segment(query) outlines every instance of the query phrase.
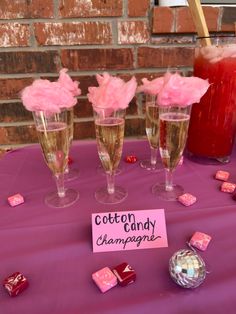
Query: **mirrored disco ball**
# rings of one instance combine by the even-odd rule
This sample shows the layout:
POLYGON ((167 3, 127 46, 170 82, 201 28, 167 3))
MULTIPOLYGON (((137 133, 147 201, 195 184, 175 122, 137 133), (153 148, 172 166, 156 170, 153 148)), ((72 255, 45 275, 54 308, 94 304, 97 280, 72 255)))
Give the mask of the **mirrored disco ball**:
POLYGON ((198 254, 191 250, 182 249, 173 254, 174 255, 170 258, 169 265, 169 271, 172 279, 179 285, 184 288, 195 288, 199 286, 204 280, 206 275, 206 267, 204 262, 202 258, 198 254))

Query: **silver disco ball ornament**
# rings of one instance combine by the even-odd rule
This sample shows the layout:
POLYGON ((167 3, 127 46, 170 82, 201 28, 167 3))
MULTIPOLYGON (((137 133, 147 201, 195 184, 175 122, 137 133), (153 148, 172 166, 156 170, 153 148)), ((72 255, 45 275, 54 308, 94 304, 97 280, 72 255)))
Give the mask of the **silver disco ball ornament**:
POLYGON ((204 280, 206 276, 206 267, 204 262, 202 258, 198 254, 191 250, 184 249, 178 251, 170 258, 169 265, 169 271, 172 279, 179 285, 184 288, 195 288, 199 286, 204 280))

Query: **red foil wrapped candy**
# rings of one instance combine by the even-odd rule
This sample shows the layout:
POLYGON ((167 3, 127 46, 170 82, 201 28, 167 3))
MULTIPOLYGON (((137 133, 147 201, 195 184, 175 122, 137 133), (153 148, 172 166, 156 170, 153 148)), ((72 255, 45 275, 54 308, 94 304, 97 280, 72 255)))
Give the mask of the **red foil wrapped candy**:
POLYGON ((116 276, 118 280, 118 282, 121 286, 125 286, 132 283, 136 280, 136 274, 135 272, 129 264, 124 262, 124 263, 117 265, 114 269, 113 267, 113 272, 116 276))
POLYGON ((14 273, 8 277, 3 281, 3 285, 8 292, 10 296, 16 296, 28 287, 28 281, 24 275, 23 276, 20 272, 16 272, 14 273))
POLYGON ((137 162, 137 157, 134 155, 129 155, 125 157, 125 161, 128 163, 133 163, 137 162))

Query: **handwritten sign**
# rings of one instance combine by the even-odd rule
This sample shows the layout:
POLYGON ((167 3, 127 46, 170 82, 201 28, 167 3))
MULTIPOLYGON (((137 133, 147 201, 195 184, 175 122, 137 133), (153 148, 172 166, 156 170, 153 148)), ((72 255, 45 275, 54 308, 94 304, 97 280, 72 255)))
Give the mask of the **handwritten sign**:
POLYGON ((93 246, 93 252, 102 252, 124 250, 155 248, 166 247, 168 246, 166 230, 165 216, 164 209, 155 209, 153 210, 130 211, 110 212, 92 214, 92 224, 93 246))

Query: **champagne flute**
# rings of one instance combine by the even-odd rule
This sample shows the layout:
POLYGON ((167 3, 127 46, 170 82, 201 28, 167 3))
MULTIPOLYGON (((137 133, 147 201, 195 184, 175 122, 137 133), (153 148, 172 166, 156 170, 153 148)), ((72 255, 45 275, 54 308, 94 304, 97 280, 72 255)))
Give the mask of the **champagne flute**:
POLYGON ((56 208, 61 208, 69 206, 73 204, 77 200, 79 196, 78 192, 72 189, 65 189, 64 184, 64 173, 68 160, 69 145, 68 128, 68 121, 67 110, 63 110, 59 113, 52 113, 40 111, 34 112, 33 111, 33 115, 36 126, 39 141, 45 161, 47 165, 52 172, 56 181, 57 191, 49 193, 45 198, 45 202, 48 206, 56 208))
POLYGON ((122 152, 124 135, 125 119, 125 109, 114 110, 110 108, 102 108, 94 106, 94 112, 95 128, 98 152, 99 157, 106 174, 107 182, 107 187, 103 187, 99 189, 95 192, 95 197, 98 202, 105 204, 114 204, 122 202, 126 198, 128 194, 124 188, 119 186, 115 186, 114 177, 115 179, 115 172, 117 169, 121 158, 122 152))
POLYGON ((156 95, 152 95, 143 93, 140 93, 137 98, 138 100, 138 106, 141 106, 141 112, 143 116, 144 114, 145 120, 145 126, 147 138, 150 146, 151 153, 151 157, 140 162, 141 167, 147 170, 155 171, 159 171, 163 169, 162 162, 158 161, 157 157, 159 142, 159 108, 156 103, 156 95))
POLYGON ((161 158, 165 169, 165 174, 166 176, 165 183, 161 183, 155 184, 152 188, 152 192, 156 195, 165 200, 172 201, 177 199, 184 191, 182 186, 173 184, 173 173, 177 166, 180 160, 184 150, 186 143, 191 110, 191 106, 183 107, 179 107, 177 106, 173 107, 159 107, 160 117, 160 148, 159 146, 161 158))
MULTIPOLYGON (((67 110, 68 131, 69 143, 69 149, 72 145, 74 130, 74 112, 73 107, 68 109, 67 110)), ((75 168, 71 168, 67 162, 67 164, 65 170, 65 176, 64 174, 65 180, 66 181, 70 181, 78 178, 79 174, 79 170, 75 168)))

